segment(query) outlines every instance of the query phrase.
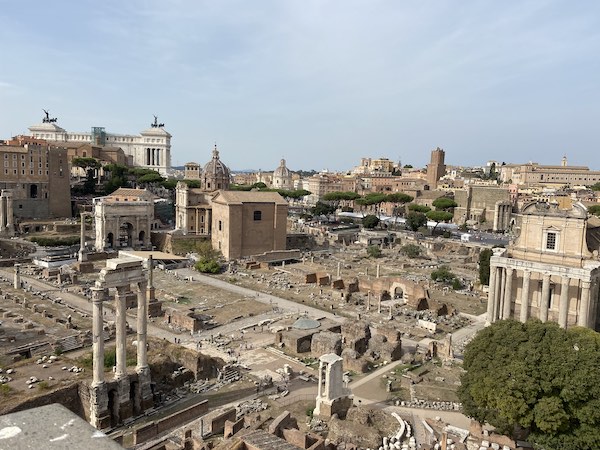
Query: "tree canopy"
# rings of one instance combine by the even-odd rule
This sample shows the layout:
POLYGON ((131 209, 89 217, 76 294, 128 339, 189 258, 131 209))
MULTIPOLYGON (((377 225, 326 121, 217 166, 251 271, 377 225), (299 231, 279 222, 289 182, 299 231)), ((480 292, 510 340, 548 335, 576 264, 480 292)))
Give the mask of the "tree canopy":
POLYGON ((409 212, 410 211, 418 212, 422 213, 426 213, 430 211, 432 209, 431 208, 425 205, 421 205, 412 203, 408 205, 409 212))
POLYGON ((362 223, 364 227, 368 229, 372 229, 376 227, 379 224, 380 220, 377 216, 373 215, 367 215, 362 219, 362 223))
POLYGON ((350 191, 345 191, 343 192, 339 191, 331 192, 327 193, 323 196, 323 200, 328 201, 339 202, 344 200, 348 201, 357 199, 361 197, 358 193, 350 191))
POLYGON ((598 216, 600 216, 600 205, 593 205, 588 207, 588 212, 591 214, 598 216))
POLYGON ((463 412, 481 422, 488 422, 502 432, 515 436, 520 429, 530 433, 527 440, 546 450, 582 450, 598 448, 598 431, 600 427, 600 335, 590 329, 575 327, 564 330, 554 323, 531 320, 526 323, 510 320, 497 322, 479 332, 467 346, 464 355, 464 368, 466 372, 461 379, 462 384, 458 393, 463 405, 463 412))
POLYGON ((484 249, 480 252, 479 259, 479 280, 482 285, 488 285, 490 276, 490 260, 493 253, 492 249, 484 249))
POLYGON ((452 199, 447 197, 440 197, 438 198, 432 202, 432 205, 439 211, 447 211, 447 210, 455 207, 458 206, 456 202, 452 199))
POLYGON ((412 211, 406 216, 406 223, 407 227, 413 231, 416 231, 427 224, 427 217, 422 212, 412 211))

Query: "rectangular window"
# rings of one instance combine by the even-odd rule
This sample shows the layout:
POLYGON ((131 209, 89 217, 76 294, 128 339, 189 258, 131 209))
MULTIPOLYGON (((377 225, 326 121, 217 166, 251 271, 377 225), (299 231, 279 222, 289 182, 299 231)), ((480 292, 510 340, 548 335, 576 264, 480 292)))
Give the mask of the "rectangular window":
POLYGON ((221 231, 222 231, 222 221, 219 220, 218 223, 218 230, 221 231))
POLYGON ((557 238, 556 233, 549 232, 548 234, 547 232, 546 245, 546 249, 549 250, 556 250, 557 238))
POLYGON ((254 221, 261 221, 262 217, 262 212, 260 211, 254 211, 254 221))

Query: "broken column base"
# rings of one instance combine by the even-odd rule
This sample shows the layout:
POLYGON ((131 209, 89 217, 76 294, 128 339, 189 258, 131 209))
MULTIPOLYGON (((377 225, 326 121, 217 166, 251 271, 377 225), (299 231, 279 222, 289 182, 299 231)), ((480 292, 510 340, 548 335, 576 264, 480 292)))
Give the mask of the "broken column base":
POLYGON ((108 429, 111 425, 111 420, 110 413, 108 410, 108 396, 106 383, 95 384, 90 385, 90 424, 100 430, 108 429))
POLYGON ((164 314, 162 307, 162 302, 155 300, 148 303, 148 316, 151 317, 162 317, 164 314))
POLYGON ((79 262, 75 263, 75 267, 78 272, 81 273, 90 273, 94 272, 94 267, 92 262, 86 261, 81 261, 83 262, 79 262))
POLYGON ((122 423, 123 421, 132 417, 133 415, 133 405, 131 401, 130 394, 130 380, 128 376, 122 378, 117 380, 119 401, 118 410, 119 415, 118 419, 118 423, 122 423))
POLYGON ((144 411, 153 407, 154 407, 153 396, 151 386, 151 377, 149 368, 145 366, 145 368, 137 370, 139 386, 140 391, 139 394, 140 398, 139 399, 141 410, 144 411))
POLYGON ((317 397, 316 406, 314 410, 314 416, 326 420, 331 418, 335 413, 340 418, 345 418, 348 411, 353 404, 353 396, 348 396, 346 397, 341 397, 333 400, 317 397))

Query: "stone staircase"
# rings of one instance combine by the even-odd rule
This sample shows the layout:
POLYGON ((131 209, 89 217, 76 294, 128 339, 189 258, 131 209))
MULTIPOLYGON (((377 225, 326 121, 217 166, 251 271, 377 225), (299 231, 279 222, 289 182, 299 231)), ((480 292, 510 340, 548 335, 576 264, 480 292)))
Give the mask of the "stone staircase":
POLYGON ((57 341, 57 344, 61 347, 63 352, 67 352, 81 348, 84 345, 80 341, 77 334, 68 336, 57 341))

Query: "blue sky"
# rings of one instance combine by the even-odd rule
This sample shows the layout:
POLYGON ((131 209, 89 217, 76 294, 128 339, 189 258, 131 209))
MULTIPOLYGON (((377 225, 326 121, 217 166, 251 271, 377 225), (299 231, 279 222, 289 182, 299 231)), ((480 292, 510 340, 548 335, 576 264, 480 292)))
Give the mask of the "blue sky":
POLYGON ((26 132, 27 127, 41 120, 43 107, 59 118, 58 124, 70 131, 86 131, 95 125, 115 133, 135 133, 147 128, 155 113, 172 134, 172 161, 175 166, 189 161, 206 162, 216 141, 223 161, 233 169, 251 168, 272 170, 283 156, 291 169, 344 170, 356 165, 361 157, 386 157, 419 166, 426 165, 433 147, 445 148, 447 164, 479 165, 488 160, 558 164, 565 153, 571 165, 586 165, 599 170, 600 116, 600 1, 520 1, 280 0, 146 1, 128 0, 28 1, 0 0, 0 139, 26 132))

